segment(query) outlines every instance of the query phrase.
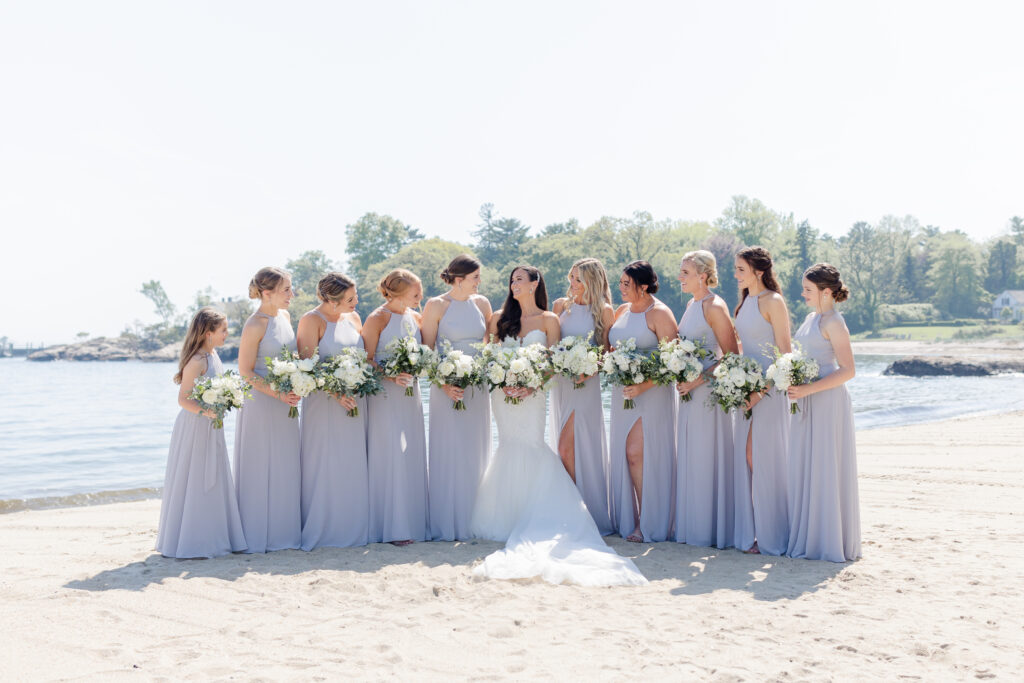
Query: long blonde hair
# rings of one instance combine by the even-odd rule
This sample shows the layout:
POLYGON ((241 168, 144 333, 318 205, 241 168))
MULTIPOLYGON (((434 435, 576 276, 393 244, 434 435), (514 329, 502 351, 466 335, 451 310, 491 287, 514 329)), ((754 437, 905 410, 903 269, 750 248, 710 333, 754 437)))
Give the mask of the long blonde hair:
MULTIPOLYGON (((588 257, 577 261, 570 267, 569 277, 573 269, 577 270, 580 280, 583 284, 585 295, 588 301, 588 307, 594 322, 594 344, 603 345, 605 340, 604 317, 605 305, 611 305, 612 301, 610 287, 605 269, 601 261, 595 258, 588 257)), ((570 286, 567 295, 572 302, 573 295, 570 286)))
POLYGON ((180 384, 182 380, 183 369, 187 364, 203 347, 207 333, 214 332, 227 322, 226 316, 212 307, 207 306, 200 309, 193 318, 189 326, 182 348, 180 356, 178 370, 173 378, 174 384, 180 384))

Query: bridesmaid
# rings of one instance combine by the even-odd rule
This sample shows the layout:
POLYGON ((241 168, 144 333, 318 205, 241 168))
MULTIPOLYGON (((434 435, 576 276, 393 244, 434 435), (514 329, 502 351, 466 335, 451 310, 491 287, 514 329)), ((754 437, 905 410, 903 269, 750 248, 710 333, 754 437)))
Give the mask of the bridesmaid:
MULTIPOLYGON (((370 504, 369 519, 369 542, 387 542, 400 546, 427 539, 429 532, 427 498, 427 469, 423 411, 418 380, 410 375, 402 374, 395 378, 388 378, 384 392, 369 398, 367 448, 370 504), (404 388, 414 386, 414 397, 405 396, 404 388)), ((422 299, 422 284, 418 277, 407 270, 397 269, 387 274, 377 287, 386 302, 369 315, 361 333, 370 360, 383 361, 386 357, 386 345, 394 339, 412 335, 419 341, 421 337, 421 316, 416 310, 422 299)))
POLYGON ((300 397, 293 393, 282 394, 273 390, 265 381, 267 372, 264 358, 278 356, 283 346, 295 350, 295 339, 287 308, 293 296, 290 275, 281 269, 266 266, 258 271, 249 284, 249 297, 260 301, 260 307, 243 325, 238 357, 239 373, 253 384, 253 396, 239 412, 235 435, 234 468, 240 513, 249 553, 299 548, 301 541, 299 431, 299 420, 288 417, 288 407, 298 405, 300 397))
MULTIPOLYGON (((775 391, 775 395, 756 395, 750 398, 752 417, 748 421, 739 413, 735 418, 734 449, 735 453, 736 513, 735 546, 747 552, 780 555, 787 551, 789 529, 786 486, 789 430, 789 402, 775 391)), ((763 373, 773 361, 775 347, 782 353, 791 352, 789 314, 772 271, 773 265, 769 252, 760 246, 742 249, 735 258, 735 276, 741 291, 741 299, 736 309, 735 323, 743 355, 756 359, 763 373)))
MULTIPOLYGON (((729 547, 733 545, 734 514, 734 456, 732 416, 723 412, 716 406, 707 406, 710 389, 703 376, 696 380, 676 384, 680 396, 690 395, 690 401, 680 403, 678 410, 676 451, 677 455, 674 538, 677 542, 700 546, 729 547)), ((709 290, 718 285, 717 262, 711 251, 699 250, 683 255, 678 278, 683 292, 693 296, 679 322, 678 336, 703 343, 715 356, 704 361, 705 372, 711 370, 725 352, 738 353, 737 339, 728 308, 723 299, 709 290)))
MULTIPOLYGON (((322 546, 340 547, 361 546, 367 543, 369 510, 366 438, 366 399, 349 396, 338 398, 323 392, 316 392, 304 398, 301 416, 301 513, 302 519, 301 548, 306 551, 322 546), (346 412, 358 407, 358 415, 350 418, 346 412)), ((320 359, 329 358, 347 347, 363 347, 361 319, 355 310, 358 300, 355 283, 342 273, 328 272, 317 284, 317 294, 320 304, 300 318, 297 338, 300 357, 309 358, 319 350, 320 359)))
MULTIPOLYGON (((470 538, 470 522, 477 491, 490 453, 491 423, 488 393, 481 388, 462 389, 447 385, 441 387, 431 386, 429 414, 429 505, 430 539, 452 541, 470 538), (453 402, 462 399, 466 407, 464 411, 453 411, 453 402)), ((439 277, 450 286, 449 292, 428 301, 423 312, 422 336, 424 344, 440 350, 446 340, 453 348, 475 356, 480 351, 472 345, 483 342, 492 310, 487 298, 477 293, 481 282, 481 263, 472 256, 464 254, 454 258, 439 277)))
MULTIPOLYGON (((638 385, 614 388, 612 393, 610 434, 612 519, 621 535, 630 542, 655 542, 668 540, 673 515, 674 487, 675 412, 678 401, 671 387, 657 386, 648 380, 638 385), (636 407, 628 410, 622 407, 624 397, 634 399, 636 407)), ((676 337, 676 322, 670 309, 652 295, 658 291, 658 276, 647 261, 636 261, 626 266, 620 278, 619 289, 625 303, 615 313, 616 318, 609 332, 609 343, 613 347, 625 339, 634 339, 638 350, 649 352, 656 349, 659 341, 676 337)))
POLYGON ((789 455, 789 510, 790 534, 787 554, 793 557, 841 562, 861 557, 859 508, 854 425, 850 397, 845 383, 855 376, 854 358, 845 321, 834 305, 848 299, 849 291, 842 283, 839 272, 831 264, 815 264, 804 273, 802 293, 804 300, 812 310, 794 337, 806 354, 819 362, 820 380, 789 388, 789 398, 798 401, 799 412, 792 416, 789 455))
POLYGON ((172 379, 179 385, 178 402, 182 409, 174 423, 165 476, 156 548, 163 556, 181 558, 213 557, 247 549, 231 477, 223 429, 213 429, 214 412, 201 410, 199 404, 189 397, 196 379, 201 376, 212 377, 224 372, 215 348, 224 344, 228 333, 226 316, 210 307, 203 307, 191 321, 181 353, 178 371, 172 379))
MULTIPOLYGON (((575 389, 567 378, 557 377, 552 381, 551 404, 551 435, 564 466, 576 485, 601 534, 608 535, 615 531, 610 515, 609 458, 604 421, 600 382, 599 377, 587 377, 582 388, 575 389)), ((573 264, 568 275, 569 289, 567 296, 554 301, 553 312, 559 317, 561 338, 593 334, 592 343, 608 347, 608 332, 615 318, 606 272, 601 262, 593 258, 584 258, 573 264)))

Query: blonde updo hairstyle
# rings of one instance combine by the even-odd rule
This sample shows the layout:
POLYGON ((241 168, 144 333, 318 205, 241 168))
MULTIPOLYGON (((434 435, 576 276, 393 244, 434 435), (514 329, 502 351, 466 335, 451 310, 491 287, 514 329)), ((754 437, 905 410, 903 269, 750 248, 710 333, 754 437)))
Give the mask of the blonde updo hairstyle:
POLYGON ((290 279, 290 274, 286 271, 282 269, 274 267, 264 267, 259 270, 249 283, 248 294, 250 299, 261 299, 263 292, 273 292, 284 279, 290 279))
POLYGON ((819 263, 812 266, 805 271, 803 276, 821 291, 829 289, 835 302, 840 303, 847 300, 850 294, 849 290, 842 282, 839 271, 833 266, 827 263, 819 263))
POLYGON ((716 287, 719 283, 716 258, 710 251, 704 250, 697 250, 686 253, 682 258, 680 262, 691 262, 694 266, 698 274, 707 274, 706 287, 711 288, 716 287))
POLYGON ((356 283, 350 278, 342 273, 332 271, 324 275, 319 281, 317 287, 317 296, 318 300, 324 303, 330 302, 337 303, 341 301, 348 290, 356 286, 356 283))
POLYGON ((395 269, 388 273, 379 283, 377 288, 379 293, 388 301, 407 292, 409 288, 416 284, 421 284, 420 278, 410 271, 405 269, 395 269))

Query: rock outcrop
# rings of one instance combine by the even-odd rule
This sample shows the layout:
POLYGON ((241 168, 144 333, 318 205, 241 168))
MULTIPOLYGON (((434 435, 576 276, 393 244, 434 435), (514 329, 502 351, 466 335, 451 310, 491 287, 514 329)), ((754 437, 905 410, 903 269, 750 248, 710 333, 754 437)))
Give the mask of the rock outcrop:
POLYGON ((944 357, 911 356, 891 363, 884 372, 885 375, 899 375, 916 377, 935 376, 986 376, 1003 373, 1024 372, 1024 360, 991 360, 944 357))
MULTIPOLYGON (((136 342, 122 338, 109 338, 102 337, 78 343, 53 346, 31 353, 26 358, 31 361, 51 361, 58 360, 81 361, 119 361, 138 360, 148 362, 176 362, 180 356, 182 343, 178 342, 154 349, 141 349, 136 342)), ((237 360, 238 350, 238 339, 228 339, 226 344, 217 351, 223 361, 231 362, 237 360)))

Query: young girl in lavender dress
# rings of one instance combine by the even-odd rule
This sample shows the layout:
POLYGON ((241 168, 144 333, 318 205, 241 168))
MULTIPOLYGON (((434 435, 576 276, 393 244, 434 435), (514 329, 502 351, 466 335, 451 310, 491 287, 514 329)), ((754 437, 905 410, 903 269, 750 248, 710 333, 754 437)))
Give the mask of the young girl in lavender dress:
MULTIPOLYGON (((703 376, 691 382, 678 383, 677 390, 681 396, 689 396, 690 400, 679 404, 677 424, 677 468, 674 529, 673 535, 676 541, 693 545, 725 548, 733 545, 734 517, 734 469, 733 416, 708 403, 710 388, 703 376)), ((683 257, 678 278, 683 292, 692 295, 678 327, 680 337, 703 343, 714 355, 704 361, 705 372, 713 368, 724 353, 738 351, 736 335, 726 302, 709 290, 718 284, 717 264, 713 253, 702 250, 688 253, 683 257)))
POLYGON ((182 409, 175 422, 171 439, 163 491, 156 549, 164 556, 179 558, 213 557, 247 549, 231 477, 223 430, 212 427, 216 413, 201 410, 199 404, 189 397, 196 379, 201 376, 214 377, 224 372, 215 348, 224 344, 228 330, 225 316, 211 307, 204 307, 197 312, 190 324, 182 350, 178 370, 173 380, 179 385, 178 402, 182 409))
MULTIPOLYGON (((574 388, 574 382, 568 378, 556 377, 552 379, 550 422, 551 439, 569 476, 573 479, 602 536, 614 533, 610 512, 611 504, 608 480, 610 467, 599 376, 584 378, 583 387, 574 388)), ((555 301, 553 311, 559 318, 561 339, 570 336, 585 337, 592 335, 591 344, 607 348, 608 332, 615 318, 606 272, 601 262, 593 258, 584 258, 573 264, 568 275, 569 289, 568 296, 555 301)))
MULTIPOLYGON (((369 398, 367 446, 370 512, 369 517, 369 542, 389 542, 400 546, 427 539, 429 535, 426 449, 423 411, 418 380, 410 375, 403 374, 385 381, 384 392, 369 398), (414 387, 414 396, 405 396, 405 387, 414 387)), ((392 340, 409 336, 421 341, 421 318, 417 310, 422 299, 422 284, 417 276, 405 269, 395 269, 382 279, 378 288, 387 302, 368 316, 362 332, 365 347, 371 360, 381 362, 387 358, 386 347, 392 340)))
MULTIPOLYGON (((300 425, 301 505, 302 526, 301 546, 304 551, 322 546, 343 547, 366 545, 368 533, 368 486, 366 436, 366 399, 352 396, 336 397, 323 392, 314 392, 303 399, 300 425), (347 415, 351 409, 359 409, 356 416, 347 415)), ((355 310, 358 300, 355 283, 342 273, 330 272, 321 278, 317 287, 317 295, 321 303, 302 317, 298 326, 297 342, 300 356, 307 359, 318 352, 321 359, 326 359, 349 347, 362 348, 361 321, 355 310)))
MULTIPOLYGON (((788 468, 789 409, 787 400, 776 391, 768 394, 752 396, 749 402, 752 414, 749 420, 740 413, 734 417, 736 428, 734 440, 736 492, 735 546, 743 551, 779 555, 787 551, 789 529, 786 484, 788 468)), ((740 251, 735 260, 735 275, 741 291, 741 300, 736 310, 735 324, 743 355, 754 358, 764 372, 773 361, 775 349, 787 354, 791 349, 789 314, 773 274, 770 254, 761 247, 749 247, 740 251)))
MULTIPOLYGON (((446 385, 441 387, 431 386, 429 414, 429 505, 430 539, 444 541, 470 539, 470 522, 477 491, 490 453, 491 419, 488 392, 481 386, 464 389, 446 385), (454 401, 463 400, 465 410, 453 410, 454 401)), ((428 301, 424 309, 422 331, 423 343, 440 352, 447 341, 452 348, 473 356, 479 353, 477 345, 485 340, 487 324, 491 316, 491 307, 487 298, 479 294, 481 263, 474 257, 464 254, 452 260, 439 277, 450 286, 449 292, 428 301)))
POLYGON ((249 552, 260 553, 276 550, 298 548, 301 542, 299 436, 299 420, 288 417, 289 407, 298 405, 300 397, 293 393, 283 394, 272 389, 265 379, 267 374, 265 357, 278 357, 283 346, 295 351, 295 339, 287 309, 293 295, 289 273, 277 268, 265 267, 259 271, 249 284, 249 297, 260 301, 259 309, 245 322, 240 341, 238 361, 240 374, 253 384, 253 396, 239 412, 235 435, 234 468, 240 515, 249 552))
MULTIPOLYGON (((614 388, 612 393, 610 436, 612 518, 620 535, 630 542, 658 542, 668 540, 673 514, 675 471, 675 431, 676 407, 679 402, 672 387, 658 386, 647 380, 641 384, 614 388), (623 398, 634 399, 636 408, 624 409, 623 398)), ((674 338, 677 333, 676 322, 670 309, 652 295, 658 291, 658 276, 647 261, 636 261, 625 267, 618 287, 625 303, 616 311, 616 319, 609 332, 609 342, 612 347, 627 339, 635 340, 637 351, 654 352, 660 340, 674 338)))
POLYGON ((789 512, 790 534, 787 554, 793 557, 841 562, 856 559, 861 556, 859 507, 854 427, 851 400, 845 383, 856 375, 848 328, 834 305, 847 299, 849 291, 842 283, 839 272, 830 264, 815 264, 804 273, 802 294, 811 311, 794 337, 806 354, 816 360, 820 368, 819 379, 808 384, 789 387, 789 398, 797 401, 799 411, 792 416, 789 455, 789 512))

